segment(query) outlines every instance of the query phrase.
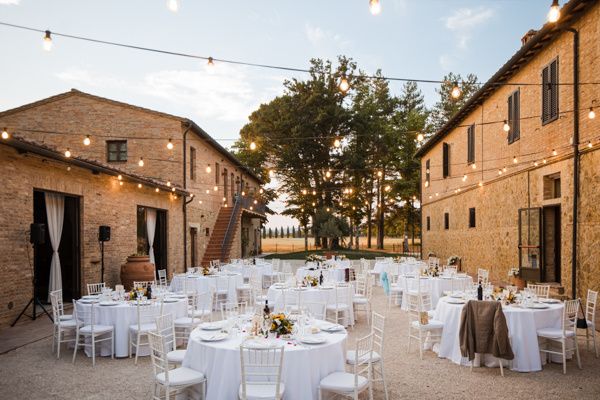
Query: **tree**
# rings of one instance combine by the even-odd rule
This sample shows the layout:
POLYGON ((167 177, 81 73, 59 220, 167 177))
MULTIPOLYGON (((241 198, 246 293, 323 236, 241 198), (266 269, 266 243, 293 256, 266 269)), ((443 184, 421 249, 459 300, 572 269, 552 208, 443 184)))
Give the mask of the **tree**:
POLYGON ((292 238, 296 238, 296 231, 295 226, 292 226, 292 238))
POLYGON ((278 238, 279 236, 278 229, 276 226, 275 231, 275 238, 278 238))
POLYGON ((265 239, 266 237, 266 228, 264 225, 262 228, 262 238, 265 239))
POLYGON ((272 229, 270 226, 268 229, 268 237, 271 238, 272 238, 272 229))
POLYGON ((480 87, 476 74, 468 74, 465 80, 458 74, 450 73, 445 76, 440 86, 436 91, 440 96, 440 100, 434 106, 431 113, 431 121, 432 133, 440 130, 466 103, 471 97, 480 87), (452 98, 451 94, 453 86, 457 81, 461 90, 461 96, 457 99, 452 98))

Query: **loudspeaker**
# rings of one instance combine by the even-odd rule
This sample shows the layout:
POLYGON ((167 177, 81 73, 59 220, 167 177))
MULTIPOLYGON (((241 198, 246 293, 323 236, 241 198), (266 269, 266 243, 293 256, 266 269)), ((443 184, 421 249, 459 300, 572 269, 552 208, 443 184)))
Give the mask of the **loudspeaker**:
POLYGON ((102 242, 109 241, 110 241, 110 226, 99 226, 99 231, 98 240, 102 242))
POLYGON ((40 245, 45 243, 45 238, 46 228, 45 224, 39 223, 32 223, 30 226, 30 243, 34 244, 35 245, 40 245))

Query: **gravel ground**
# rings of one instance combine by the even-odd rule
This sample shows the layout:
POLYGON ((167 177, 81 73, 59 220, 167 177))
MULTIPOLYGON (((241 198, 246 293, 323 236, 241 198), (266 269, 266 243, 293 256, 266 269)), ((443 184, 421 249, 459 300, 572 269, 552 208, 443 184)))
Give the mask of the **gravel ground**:
MULTIPOLYGON (((574 361, 568 361, 567 375, 563 375, 561 364, 546 365, 541 373, 519 373, 505 370, 506 377, 502 378, 498 369, 476 368, 471 372, 469 368, 456 365, 447 360, 438 358, 430 351, 424 353, 424 360, 420 360, 415 345, 411 354, 407 354, 407 319, 405 313, 395 306, 387 313, 385 367, 390 399, 462 399, 466 398, 509 399, 532 398, 557 399, 571 398, 582 399, 600 399, 600 359, 594 358, 592 352, 586 351, 584 342, 580 341, 583 370, 578 370, 574 361)), ((71 361, 72 352, 66 351, 59 361, 51 352, 51 338, 46 338, 0 356, 0 399, 149 399, 151 395, 152 373, 149 357, 141 358, 136 367, 131 359, 118 359, 98 358, 96 368, 92 367, 91 360, 79 354, 74 366, 71 361)), ((361 314, 356 328, 349 331, 349 346, 353 345, 354 340, 367 332, 365 317, 361 314)), ((375 309, 386 310, 385 298, 380 288, 376 288, 373 301, 375 309)), ((376 386, 375 399, 383 399, 382 391, 376 386)))

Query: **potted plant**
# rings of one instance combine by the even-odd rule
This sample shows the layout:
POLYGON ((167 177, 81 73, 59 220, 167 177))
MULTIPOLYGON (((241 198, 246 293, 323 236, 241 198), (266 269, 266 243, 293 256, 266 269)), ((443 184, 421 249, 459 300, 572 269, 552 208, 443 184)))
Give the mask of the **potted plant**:
POLYGON ((148 254, 136 253, 127 257, 127 262, 121 266, 121 270, 120 274, 121 282, 124 286, 126 290, 131 290, 134 281, 151 281, 155 280, 155 265, 151 263, 148 254))

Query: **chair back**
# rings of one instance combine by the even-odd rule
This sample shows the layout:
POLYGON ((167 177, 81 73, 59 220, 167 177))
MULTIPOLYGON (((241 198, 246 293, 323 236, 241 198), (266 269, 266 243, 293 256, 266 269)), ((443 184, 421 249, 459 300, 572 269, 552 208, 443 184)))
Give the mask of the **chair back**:
POLYGON ((167 353, 176 349, 176 341, 174 320, 172 314, 167 314, 156 317, 155 323, 157 328, 155 332, 164 337, 165 349, 167 353))
POLYGON ((146 305, 139 300, 136 301, 136 306, 137 322, 138 330, 141 331, 142 325, 154 323, 161 310, 160 305, 150 304, 146 303, 146 305))
POLYGON ((165 337, 155 332, 147 332, 147 334, 151 350, 151 358, 155 376, 163 372, 165 381, 163 385, 168 386, 169 384, 169 365, 167 357, 168 349, 169 348, 166 343, 165 337))
POLYGON ((566 300, 564 303, 563 316, 562 323, 563 337, 567 338, 567 332, 573 332, 574 337, 576 338, 577 328, 577 321, 580 301, 578 298, 573 300, 566 300))
POLYGON ((89 326, 92 334, 94 333, 96 324, 95 317, 95 303, 85 304, 73 300, 73 310, 74 314, 73 318, 76 320, 78 328, 80 327, 89 326))
POLYGON ((60 317, 64 315, 64 308, 63 301, 62 290, 56 290, 51 292, 50 291, 50 296, 52 309, 53 319, 54 324, 57 325, 60 323, 60 317))
POLYGON ((268 393, 268 398, 280 399, 280 391, 284 352, 284 346, 272 348, 261 348, 247 347, 242 343, 240 350, 242 381, 241 384, 241 399, 244 400, 248 399, 248 395, 247 388, 248 384, 254 385, 263 385, 273 387, 273 393, 268 393))
POLYGON ((105 288, 105 284, 106 283, 103 282, 99 283, 93 283, 87 284, 87 291, 88 295, 94 295, 101 294, 103 289, 105 288))
POLYGON ((372 324, 373 342, 373 346, 374 350, 378 352, 381 358, 383 357, 384 351, 384 338, 385 320, 385 316, 372 311, 372 319, 371 317, 372 324))
POLYGON ((280 259, 272 259, 272 271, 275 272, 280 272, 279 267, 280 269, 280 259))
POLYGON ((195 310, 201 311, 199 314, 203 317, 210 317, 214 308, 214 288, 210 287, 208 291, 202 292, 196 294, 196 303, 195 310))
POLYGON ((599 292, 588 289, 586 303, 585 314, 585 318, 591 322, 591 328, 595 330, 595 318, 598 295, 599 292))
POLYGON ((355 349, 356 361, 354 365, 354 387, 358 388, 359 376, 364 376, 365 372, 367 380, 371 383, 372 359, 374 336, 373 332, 366 336, 357 340, 355 349))
POLYGON ((221 303, 221 316, 222 320, 226 320, 231 317, 235 317, 246 314, 247 304, 246 302, 239 303, 235 302, 236 303, 232 302, 228 303, 221 303))
POLYGON ((549 292, 550 286, 548 285, 539 285, 527 283, 527 288, 531 290, 537 297, 544 298, 548 298, 549 296, 549 292))
POLYGON ((152 286, 155 282, 156 281, 133 281, 133 288, 136 289, 141 288, 146 289, 152 286))
POLYGON ((440 259, 436 257, 429 257, 427 262, 427 266, 430 268, 435 268, 435 267, 439 268, 440 264, 440 259))
POLYGON ((303 302, 303 308, 309 312, 315 319, 321 320, 325 320, 326 318, 326 309, 327 303, 323 302, 303 302))
POLYGON ((162 286, 167 286, 167 270, 165 269, 159 269, 157 272, 158 280, 158 284, 162 286))

